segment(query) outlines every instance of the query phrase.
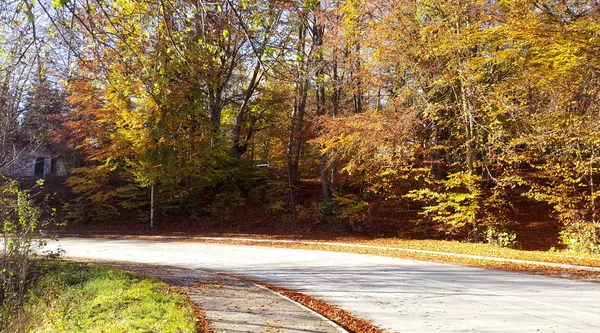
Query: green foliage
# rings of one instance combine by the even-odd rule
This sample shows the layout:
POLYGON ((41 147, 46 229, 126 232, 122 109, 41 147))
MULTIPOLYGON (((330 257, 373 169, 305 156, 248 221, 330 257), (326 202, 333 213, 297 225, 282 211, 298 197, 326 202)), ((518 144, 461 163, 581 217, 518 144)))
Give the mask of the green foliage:
POLYGON ((600 223, 576 222, 567 225, 560 233, 561 243, 567 246, 568 251, 588 253, 600 253, 600 223))
POLYGON ((262 182, 253 189, 252 194, 254 198, 259 199, 264 199, 270 202, 275 201, 283 201, 289 193, 289 184, 282 180, 277 178, 273 179, 272 177, 267 176, 262 182))
MULTIPOLYGON (((306 205, 297 204, 295 208, 296 214, 297 222, 302 223, 314 223, 318 218, 319 213, 318 212, 318 203, 313 203, 306 205)), ((292 216, 288 216, 290 223, 293 223, 292 216)))
POLYGON ((536 153, 545 155, 545 159, 536 166, 540 175, 539 179, 530 182, 530 189, 524 195, 535 200, 548 203, 553 209, 554 215, 563 225, 560 239, 562 243, 572 250, 595 251, 594 248, 600 245, 599 240, 594 234, 595 226, 598 220, 597 209, 599 195, 594 181, 597 176, 597 159, 596 154, 599 144, 596 130, 589 127, 597 123, 598 119, 589 119, 590 125, 583 127, 573 124, 583 120, 573 114, 568 122, 556 123, 551 126, 558 132, 552 138, 542 137, 533 137, 538 140, 543 139, 547 145, 544 149, 552 148, 552 154, 544 154, 543 150, 536 153))
POLYGON ((64 6, 69 3, 70 0, 52 0, 52 5, 55 7, 60 7, 64 6))
MULTIPOLYGON (((287 226, 292 226, 294 222, 294 215, 295 213, 296 222, 305 221, 313 222, 315 219, 315 212, 314 207, 306 207, 297 203, 293 208, 290 201, 290 192, 289 183, 279 178, 275 173, 271 175, 267 175, 262 180, 259 185, 252 190, 251 194, 254 199, 262 203, 264 211, 269 214, 279 217, 280 221, 287 226)), ((292 190, 297 192, 297 189, 292 190)))
POLYGON ((350 195, 340 196, 336 195, 333 199, 330 207, 321 204, 317 217, 321 226, 325 228, 342 231, 360 232, 364 232, 371 228, 372 224, 370 220, 370 206, 368 202, 354 195, 350 195))
POLYGON ((4 329, 3 325, 11 319, 15 310, 23 301, 30 276, 31 260, 37 248, 44 245, 48 236, 43 229, 49 222, 42 218, 42 210, 34 202, 29 192, 21 190, 15 181, 9 181, 8 185, 0 186, 0 221, 2 221, 2 252, 0 252, 0 330, 4 329))
POLYGON ((264 208, 267 213, 274 214, 281 214, 287 211, 288 211, 287 205, 285 202, 281 201, 274 201, 265 205, 265 208, 264 208))
POLYGON ((245 203, 244 197, 248 195, 257 185, 263 177, 258 169, 253 167, 252 165, 243 161, 238 161, 227 159, 224 163, 219 166, 212 174, 211 180, 207 187, 214 196, 212 199, 212 209, 215 213, 220 210, 233 208, 241 206, 245 203))
MULTIPOLYGON (((405 197, 423 204, 421 214, 432 221, 437 230, 452 236, 461 236, 476 241, 487 240, 495 243, 505 236, 499 235, 510 226, 511 222, 508 217, 515 209, 510 202, 508 191, 523 182, 519 177, 498 177, 493 182, 489 180, 486 188, 482 178, 465 173, 450 173, 446 179, 440 180, 425 178, 427 186, 417 190, 411 190, 405 197)), ((502 239, 500 246, 516 246, 516 234, 514 239, 505 243, 502 239)), ((507 240, 512 237, 507 235, 507 240)))
POLYGON ((96 167, 90 166, 84 167, 71 170, 72 175, 68 178, 67 183, 78 196, 70 202, 64 204, 63 208, 66 212, 68 219, 74 221, 101 220, 107 220, 118 216, 117 203, 118 205, 118 192, 111 180, 115 173, 114 168, 105 165, 96 167))
POLYGON ((433 187, 410 191, 405 197, 417 201, 425 203, 421 214, 432 219, 432 221, 438 224, 440 229, 451 235, 458 234, 465 231, 465 229, 471 229, 467 232, 477 232, 478 228, 478 216, 481 212, 482 206, 482 192, 480 188, 481 177, 462 172, 450 174, 447 180, 436 181, 432 180, 429 181, 433 187))
POLYGON ((74 222, 93 221, 107 221, 115 218, 119 216, 119 212, 116 206, 107 204, 101 204, 90 201, 82 196, 76 198, 69 202, 63 204, 62 210, 63 208, 67 220, 74 222))
POLYGON ((245 201, 242 195, 241 189, 237 184, 228 182, 219 187, 219 192, 215 194, 214 202, 215 210, 238 207, 243 205, 245 201))
POLYGON ((351 195, 343 196, 335 196, 333 200, 337 212, 341 218, 346 220, 351 225, 357 225, 365 222, 368 220, 369 212, 369 203, 355 196, 351 195))
POLYGON ((513 249, 518 248, 519 244, 517 240, 517 236, 515 232, 509 231, 498 231, 493 226, 489 226, 486 231, 486 236, 485 234, 486 242, 489 244, 507 248, 511 248, 513 249))

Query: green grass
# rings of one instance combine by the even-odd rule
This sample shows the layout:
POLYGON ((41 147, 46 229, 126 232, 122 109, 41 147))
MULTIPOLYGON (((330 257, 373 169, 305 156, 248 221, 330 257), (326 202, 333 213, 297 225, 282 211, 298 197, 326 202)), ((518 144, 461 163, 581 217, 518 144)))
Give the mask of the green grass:
POLYGON ((195 318, 192 307, 178 294, 169 290, 165 284, 155 279, 138 276, 134 274, 97 265, 62 262, 55 262, 44 268, 45 272, 30 291, 23 309, 15 321, 18 325, 18 331, 64 333, 81 332, 183 332, 195 332, 195 318))

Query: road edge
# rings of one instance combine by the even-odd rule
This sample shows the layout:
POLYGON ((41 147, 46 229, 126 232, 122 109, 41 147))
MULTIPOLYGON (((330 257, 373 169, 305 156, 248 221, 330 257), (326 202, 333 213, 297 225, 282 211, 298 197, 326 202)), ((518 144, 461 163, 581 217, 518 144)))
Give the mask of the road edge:
MULTIPOLYGON (((412 254, 428 254, 436 256, 467 259, 503 263, 510 263, 522 265, 534 266, 568 270, 583 271, 595 273, 600 273, 600 267, 549 262, 507 258, 473 255, 456 253, 439 251, 369 245, 338 242, 326 242, 294 240, 233 237, 191 236, 161 236, 139 235, 92 234, 90 235, 74 234, 58 234, 57 237, 88 238, 98 238, 120 240, 159 240, 182 241, 206 241, 220 243, 235 242, 248 245, 265 244, 296 244, 309 246, 313 245, 320 246, 342 247, 359 249, 401 252, 412 254)), ((423 259, 413 258, 409 259, 428 261, 423 259)))

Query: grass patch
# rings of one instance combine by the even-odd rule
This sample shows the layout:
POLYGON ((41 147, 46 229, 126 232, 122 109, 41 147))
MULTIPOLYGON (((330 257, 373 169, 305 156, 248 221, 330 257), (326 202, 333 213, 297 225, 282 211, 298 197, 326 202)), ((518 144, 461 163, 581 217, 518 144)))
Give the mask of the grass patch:
POLYGON ((69 262, 54 261, 42 265, 42 274, 29 291, 23 309, 11 321, 8 332, 107 332, 182 332, 196 332, 195 325, 196 319, 191 305, 165 284, 155 279, 136 275, 132 273, 91 264, 81 264, 69 262))

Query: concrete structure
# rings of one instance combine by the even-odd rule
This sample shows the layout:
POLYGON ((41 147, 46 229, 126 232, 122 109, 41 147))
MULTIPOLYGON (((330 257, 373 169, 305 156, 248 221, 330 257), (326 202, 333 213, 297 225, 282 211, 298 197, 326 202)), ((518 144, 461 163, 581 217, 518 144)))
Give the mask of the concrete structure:
POLYGON ((70 159, 55 154, 49 149, 43 149, 45 150, 26 152, 28 151, 21 152, 7 167, 5 172, 6 176, 18 178, 43 178, 47 176, 58 176, 63 177, 68 176, 70 168, 74 167, 74 162, 70 159))

